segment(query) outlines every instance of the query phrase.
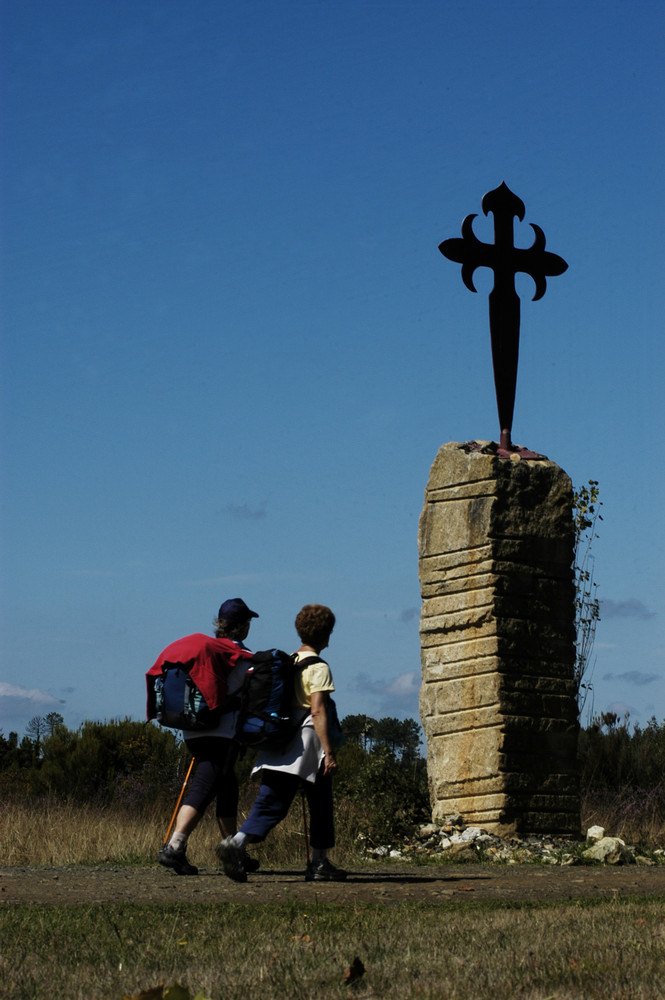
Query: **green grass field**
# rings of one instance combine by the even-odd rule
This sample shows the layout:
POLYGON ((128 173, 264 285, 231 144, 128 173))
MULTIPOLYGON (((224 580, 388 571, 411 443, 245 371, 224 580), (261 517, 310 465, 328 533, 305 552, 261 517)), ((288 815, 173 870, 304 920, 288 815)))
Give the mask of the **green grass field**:
POLYGON ((303 1000, 354 996, 366 998, 421 998, 562 1000, 569 998, 608 1000, 661 999, 665 980, 665 898, 638 899, 550 905, 461 904, 348 905, 283 903, 274 905, 20 906, 0 909, 0 995, 14 999, 65 997, 69 1000, 121 1000, 162 984, 179 983, 191 992, 216 1000, 303 1000), (345 985, 344 972, 358 956, 367 971, 353 986, 345 985))

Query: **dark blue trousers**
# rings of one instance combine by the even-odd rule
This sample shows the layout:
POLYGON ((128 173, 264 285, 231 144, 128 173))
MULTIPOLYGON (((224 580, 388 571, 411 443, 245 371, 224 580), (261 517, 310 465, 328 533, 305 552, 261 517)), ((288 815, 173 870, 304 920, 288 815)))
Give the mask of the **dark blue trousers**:
POLYGON ((253 843, 263 841, 271 830, 284 819, 288 812, 296 792, 303 788, 308 805, 310 817, 310 842, 312 847, 319 849, 331 849, 335 843, 332 779, 319 772, 315 782, 305 781, 297 776, 264 768, 261 773, 262 783, 251 813, 239 830, 243 833, 249 834, 253 843))

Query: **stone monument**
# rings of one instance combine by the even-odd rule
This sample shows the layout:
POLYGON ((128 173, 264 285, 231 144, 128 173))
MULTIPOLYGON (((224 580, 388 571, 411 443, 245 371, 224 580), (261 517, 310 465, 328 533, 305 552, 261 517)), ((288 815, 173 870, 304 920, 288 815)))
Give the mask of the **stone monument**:
POLYGON ((432 466, 419 527, 419 572, 422 598, 421 633, 422 679, 420 709, 427 742, 429 784, 434 821, 459 813, 465 823, 499 833, 580 833, 580 811, 577 765, 578 714, 574 670, 575 654, 572 485, 565 472, 542 455, 511 443, 519 338, 519 301, 513 284, 516 271, 526 271, 536 280, 536 299, 545 293, 545 275, 561 274, 568 267, 560 257, 545 251, 544 233, 534 224, 535 242, 528 250, 513 247, 513 217, 524 218, 524 204, 503 184, 482 199, 483 210, 494 214, 495 244, 482 244, 472 232, 473 215, 463 221, 462 239, 445 240, 439 247, 443 255, 462 264, 462 279, 473 292, 473 272, 477 266, 491 266, 496 276, 490 299, 490 323, 500 434, 499 443, 475 441, 442 445, 432 466))

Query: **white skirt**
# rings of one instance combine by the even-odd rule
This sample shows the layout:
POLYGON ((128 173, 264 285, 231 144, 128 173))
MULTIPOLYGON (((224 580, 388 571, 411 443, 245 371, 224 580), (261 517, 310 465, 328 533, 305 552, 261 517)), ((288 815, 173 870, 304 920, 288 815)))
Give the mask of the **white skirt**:
POLYGON ((264 768, 291 774, 310 782, 314 782, 324 755, 320 741, 314 729, 312 717, 310 714, 283 751, 261 751, 252 772, 253 776, 264 768))

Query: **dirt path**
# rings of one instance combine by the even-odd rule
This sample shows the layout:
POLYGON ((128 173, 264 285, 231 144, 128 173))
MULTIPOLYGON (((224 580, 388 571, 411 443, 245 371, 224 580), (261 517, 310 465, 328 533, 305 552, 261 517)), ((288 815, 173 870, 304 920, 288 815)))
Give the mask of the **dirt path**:
POLYGON ((315 894, 319 900, 366 903, 432 902, 453 899, 461 902, 474 900, 535 901, 639 895, 665 895, 665 866, 644 867, 640 865, 609 867, 471 864, 419 867, 401 864, 383 865, 368 863, 353 867, 345 884, 304 883, 302 871, 266 871, 251 875, 245 885, 234 884, 216 869, 202 869, 197 877, 180 877, 157 866, 145 868, 101 867, 0 867, 0 906, 37 903, 58 905, 85 903, 258 903, 274 901, 311 900, 315 894))

